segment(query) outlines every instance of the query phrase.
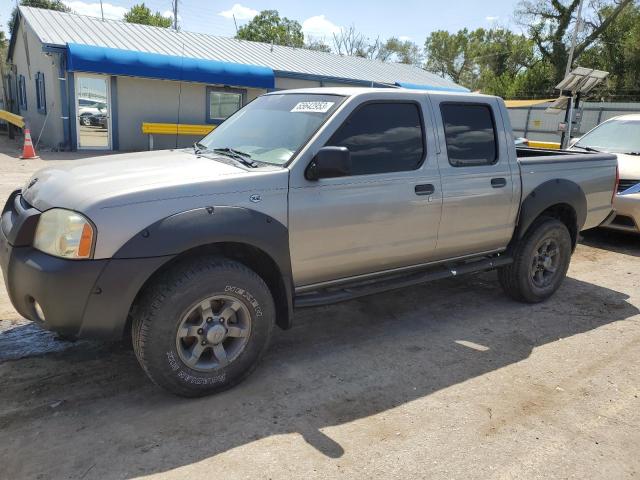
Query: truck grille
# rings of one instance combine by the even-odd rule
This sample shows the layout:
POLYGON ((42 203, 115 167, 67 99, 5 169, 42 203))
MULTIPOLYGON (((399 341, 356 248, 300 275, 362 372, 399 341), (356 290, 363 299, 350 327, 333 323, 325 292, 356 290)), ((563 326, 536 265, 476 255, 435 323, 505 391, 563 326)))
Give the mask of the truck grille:
POLYGON ((620 193, 639 183, 640 183, 640 180, 624 179, 620 179, 619 182, 618 189, 618 193, 620 193))

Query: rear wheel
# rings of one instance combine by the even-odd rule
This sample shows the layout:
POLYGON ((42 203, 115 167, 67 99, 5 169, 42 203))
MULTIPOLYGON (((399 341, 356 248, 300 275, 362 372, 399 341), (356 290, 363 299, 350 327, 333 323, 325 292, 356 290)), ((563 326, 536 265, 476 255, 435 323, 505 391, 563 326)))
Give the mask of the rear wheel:
POLYGON ((498 277, 501 285, 506 293, 511 297, 519 301, 534 303, 542 301, 549 297, 558 289, 565 277, 569 266, 572 250, 571 237, 567 228, 563 223, 556 219, 548 217, 540 217, 530 228, 522 240, 515 247, 513 264, 498 269, 498 277))
POLYGON ((275 311, 272 296, 266 284, 256 273, 240 263, 219 257, 205 257, 191 260, 172 269, 147 290, 141 301, 132 325, 133 345, 140 364, 155 383, 175 394, 189 397, 205 395, 231 387, 243 379, 254 370, 269 344, 275 318, 275 311))

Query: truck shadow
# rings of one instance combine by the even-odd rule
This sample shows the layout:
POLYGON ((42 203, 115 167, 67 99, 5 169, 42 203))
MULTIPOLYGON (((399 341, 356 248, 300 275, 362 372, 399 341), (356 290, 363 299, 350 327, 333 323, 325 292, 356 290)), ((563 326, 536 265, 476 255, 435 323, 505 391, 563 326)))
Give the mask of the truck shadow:
POLYGON ((611 230, 601 229, 592 229, 581 233, 580 243, 595 248, 603 249, 630 256, 640 257, 640 236, 635 234, 611 230))
POLYGON ((156 473, 195 463, 248 443, 276 435, 296 433, 313 448, 334 459, 345 454, 342 446, 321 431, 325 428, 368 417, 526 359, 535 348, 628 318, 640 312, 623 293, 569 278, 555 297, 541 305, 520 305, 504 297, 492 272, 453 280, 446 280, 336 305, 298 311, 294 329, 276 333, 272 347, 258 371, 236 388, 215 396, 190 401, 171 396, 150 385, 131 352, 123 348, 85 342, 61 353, 0 363, 0 430, 6 440, 0 443, 0 455, 8 478, 45 476, 50 477, 119 478, 156 473))

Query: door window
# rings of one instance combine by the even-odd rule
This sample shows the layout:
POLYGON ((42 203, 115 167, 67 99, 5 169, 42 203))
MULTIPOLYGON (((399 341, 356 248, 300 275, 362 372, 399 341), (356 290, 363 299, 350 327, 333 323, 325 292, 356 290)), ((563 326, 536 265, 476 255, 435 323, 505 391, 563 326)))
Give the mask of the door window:
POLYGON ((374 103, 366 104, 355 111, 334 134, 327 143, 328 146, 343 146, 348 148, 351 153, 353 175, 359 175, 414 170, 420 166, 425 152, 422 120, 418 105, 410 102, 404 103, 374 103))
POLYGON ((441 111, 444 127, 449 163, 455 167, 494 165, 497 161, 497 150, 495 126, 491 109, 489 105, 469 104, 441 104, 441 111))

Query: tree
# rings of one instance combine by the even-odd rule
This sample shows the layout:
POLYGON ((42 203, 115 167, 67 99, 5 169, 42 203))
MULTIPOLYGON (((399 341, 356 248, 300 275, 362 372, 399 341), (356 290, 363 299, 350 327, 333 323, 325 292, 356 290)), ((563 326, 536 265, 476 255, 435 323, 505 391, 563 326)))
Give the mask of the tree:
POLYGON ((332 53, 331 47, 322 40, 310 38, 307 41, 304 46, 304 48, 311 50, 323 52, 328 53, 332 53))
MULTIPOLYGON (((522 0, 516 11, 516 16, 521 24, 527 28, 531 39, 535 42, 541 56, 554 67, 554 82, 559 82, 564 78, 568 57, 569 45, 580 0, 522 0)), ((595 0, 596 6, 600 6, 599 12, 603 12, 602 7, 609 6, 606 16, 597 15, 587 16, 583 24, 583 30, 577 43, 573 58, 574 62, 599 38, 633 0, 595 0)))
POLYGON ((296 21, 280 16, 277 10, 263 10, 249 22, 237 31, 236 38, 241 39, 294 47, 304 47, 304 36, 300 23, 296 21))
POLYGON ((130 23, 140 24, 166 28, 171 27, 173 22, 171 18, 165 17, 159 12, 152 13, 152 11, 143 3, 132 6, 128 12, 124 14, 124 21, 130 23))
MULTIPOLYGON (((52 10, 67 12, 71 9, 65 5, 61 0, 21 0, 20 5, 52 10)), ((15 21, 18 12, 18 8, 14 7, 12 11, 8 25, 9 27, 10 36, 14 35, 15 21)))
MULTIPOLYGON (((504 96, 509 95, 516 77, 528 74, 528 69, 538 61, 535 57, 533 43, 525 37, 504 29, 496 29, 486 30, 481 28, 471 31, 464 29, 454 33, 443 31, 432 32, 425 42, 425 52, 427 59, 425 68, 473 90, 480 90, 486 93, 504 96)), ((536 74, 543 70, 536 70, 536 74)))
POLYGON ((391 37, 384 42, 376 58, 383 61, 389 61, 413 65, 417 66, 421 66, 423 59, 423 55, 419 47, 415 43, 408 40, 401 40, 395 37, 391 37))
POLYGON ((381 50, 382 46, 379 37, 372 41, 357 31, 353 24, 347 28, 341 27, 340 32, 333 34, 334 49, 339 55, 352 56, 373 59, 377 58, 381 50))
POLYGON ((470 47, 470 33, 466 28, 453 34, 442 30, 432 32, 426 39, 424 48, 427 59, 425 66, 426 69, 445 77, 449 78, 456 83, 461 84, 468 84, 472 82, 464 80, 468 77, 472 67, 472 59, 474 55, 470 47))

